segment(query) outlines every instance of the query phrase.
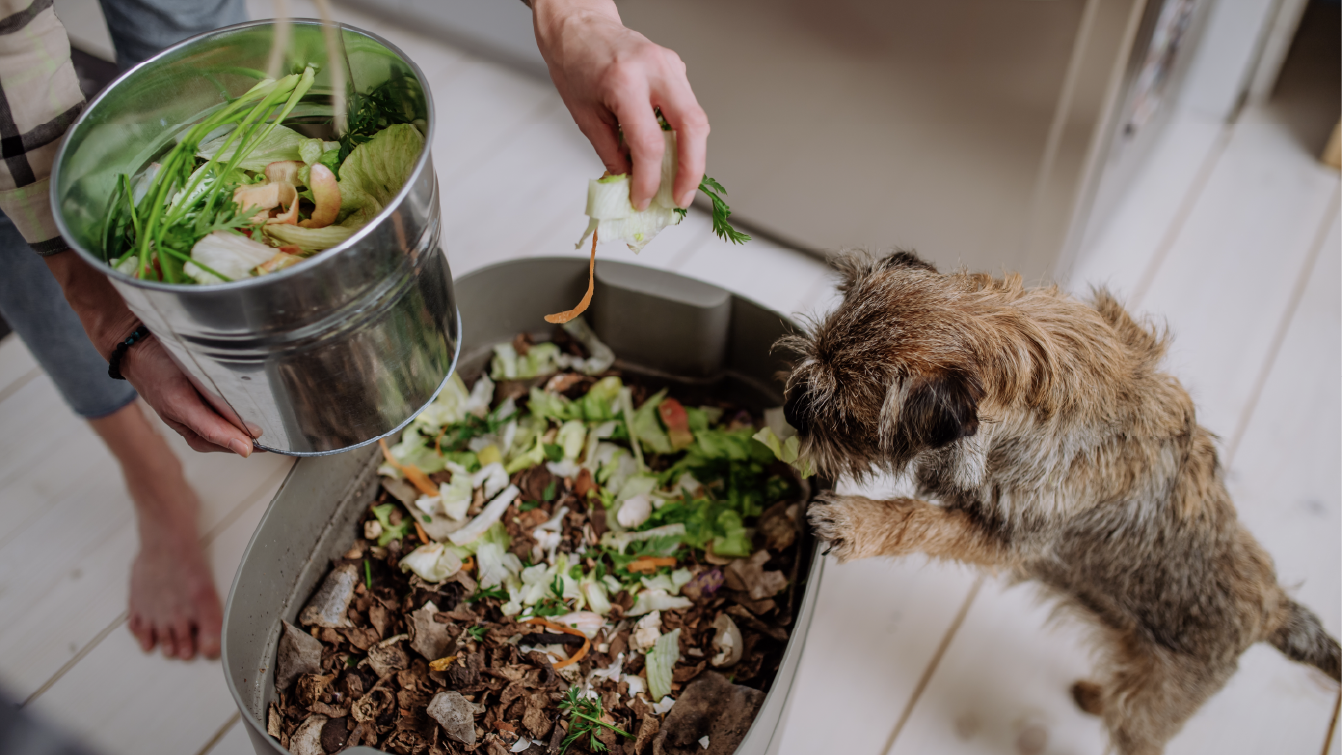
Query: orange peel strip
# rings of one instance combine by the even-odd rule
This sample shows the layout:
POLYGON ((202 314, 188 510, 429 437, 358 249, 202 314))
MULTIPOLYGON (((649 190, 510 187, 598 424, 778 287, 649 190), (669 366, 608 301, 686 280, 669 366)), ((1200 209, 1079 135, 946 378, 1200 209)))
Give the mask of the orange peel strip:
POLYGON ((629 563, 625 568, 628 572, 646 572, 651 573, 664 566, 673 566, 677 563, 675 557, 659 557, 645 556, 637 559, 629 563))
POLYGON ((407 480, 411 482, 421 493, 427 497, 435 497, 439 495, 439 489, 417 466, 410 464, 402 465, 401 469, 407 480))
POLYGON ((531 617, 518 623, 535 623, 556 631, 582 637, 584 641, 583 646, 575 653, 567 659, 552 665, 556 670, 564 668, 583 659, 590 649, 591 641, 586 635, 579 630, 554 623, 539 617, 531 617))
POLYGON ((587 310, 590 305, 594 290, 594 276, 595 256, 597 241, 597 231, 593 229, 591 253, 589 264, 589 284, 586 293, 576 308, 567 311, 544 316, 545 321, 554 324, 560 324, 567 323, 587 310))
POLYGON ((432 497, 439 495, 439 490, 432 482, 427 475, 414 465, 402 465, 393 457, 384 439, 379 439, 378 443, 386 460, 389 464, 403 473, 408 481, 425 496, 432 497))
POLYGON ((391 466, 399 470, 402 469, 402 465, 393 457, 385 440, 385 438, 379 438, 378 443, 385 459, 391 466))

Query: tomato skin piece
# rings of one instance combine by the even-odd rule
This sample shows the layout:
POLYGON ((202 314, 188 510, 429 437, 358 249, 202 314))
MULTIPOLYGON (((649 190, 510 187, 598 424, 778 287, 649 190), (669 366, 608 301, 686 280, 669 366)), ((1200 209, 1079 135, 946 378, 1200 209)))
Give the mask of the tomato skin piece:
POLYGON ((658 413, 667 429, 669 438, 673 447, 678 450, 683 449, 694 442, 694 436, 688 425, 688 416, 683 406, 676 399, 666 398, 657 407, 658 413))

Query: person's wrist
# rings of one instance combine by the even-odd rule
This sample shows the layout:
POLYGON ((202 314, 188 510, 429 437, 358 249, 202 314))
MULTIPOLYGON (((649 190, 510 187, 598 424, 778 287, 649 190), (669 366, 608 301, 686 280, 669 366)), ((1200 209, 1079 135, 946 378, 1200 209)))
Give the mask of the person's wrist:
POLYGON ((574 24, 581 24, 586 21, 600 19, 621 23, 618 10, 613 0, 531 0, 538 40, 546 47, 559 38, 565 27, 574 24))
POLYGON ((105 275, 88 264, 74 251, 68 250, 43 257, 62 289, 67 301, 78 315, 87 335, 101 356, 108 358, 118 344, 127 338, 140 323, 136 315, 126 306, 124 301, 105 275))

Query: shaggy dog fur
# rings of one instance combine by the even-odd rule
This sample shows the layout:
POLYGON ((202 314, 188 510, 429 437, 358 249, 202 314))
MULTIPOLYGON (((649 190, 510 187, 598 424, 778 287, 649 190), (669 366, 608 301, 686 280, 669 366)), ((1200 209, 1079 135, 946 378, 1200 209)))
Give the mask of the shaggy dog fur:
POLYGON ((1166 340, 1137 322, 1104 290, 1084 304, 1053 288, 1024 288, 1019 276, 945 273, 903 251, 881 260, 855 254, 838 259, 844 303, 807 332, 779 343, 799 356, 788 382, 785 412, 802 437, 802 452, 830 477, 911 472, 924 499, 883 500, 828 494, 809 511, 810 521, 840 561, 918 552, 1004 571, 1019 580, 1035 580, 1101 629, 1099 682, 1080 682, 1074 690, 1078 705, 1102 716, 1116 750, 1127 755, 1154 755, 1235 671, 1239 655, 1255 642, 1267 641, 1288 656, 1339 679, 1339 647, 1312 612, 1294 602, 1277 583, 1271 558, 1239 522, 1223 481, 1213 436, 1196 422, 1192 400, 1176 379, 1158 371, 1166 340))

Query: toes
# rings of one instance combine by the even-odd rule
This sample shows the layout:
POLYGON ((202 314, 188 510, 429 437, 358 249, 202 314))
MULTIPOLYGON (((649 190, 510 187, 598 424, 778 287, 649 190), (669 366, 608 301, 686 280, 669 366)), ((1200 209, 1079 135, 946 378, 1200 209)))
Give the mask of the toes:
POLYGON ((189 622, 182 620, 174 624, 170 630, 173 636, 176 649, 176 657, 182 660, 191 660, 196 653, 194 633, 189 622))
POLYGON ((176 657, 177 651, 177 644, 175 636, 169 628, 156 632, 158 639, 158 643, 162 656, 166 659, 172 659, 176 657))
POLYGON ((220 601, 211 582, 209 588, 196 597, 196 634, 199 652, 208 659, 219 658, 221 645, 222 610, 220 601))
POLYGON ((147 653, 153 650, 156 643, 155 633, 152 626, 149 625, 138 617, 132 617, 129 623, 129 629, 135 637, 143 652, 147 653))
POLYGON ((213 629, 209 629, 204 626, 197 627, 197 637, 199 648, 199 652, 206 658, 212 660, 216 659, 220 656, 221 646, 220 631, 217 621, 213 629))

